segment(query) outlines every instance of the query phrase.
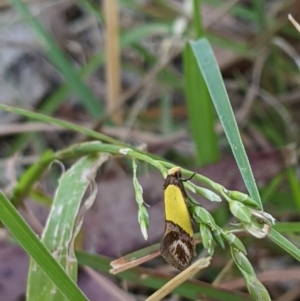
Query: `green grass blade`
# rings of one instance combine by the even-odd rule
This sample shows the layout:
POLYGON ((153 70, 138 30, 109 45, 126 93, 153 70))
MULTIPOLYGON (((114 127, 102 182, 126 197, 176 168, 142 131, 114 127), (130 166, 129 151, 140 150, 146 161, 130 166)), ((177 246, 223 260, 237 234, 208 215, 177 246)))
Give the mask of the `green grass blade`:
POLYGON ((196 33, 196 37, 199 38, 203 37, 205 32, 204 33, 203 21, 202 23, 201 5, 202 0, 193 0, 193 26, 196 33))
POLYGON ((55 118, 42 114, 29 111, 15 107, 8 106, 6 105, 0 104, 0 110, 4 110, 13 113, 27 117, 32 119, 41 121, 60 126, 67 129, 81 133, 85 134, 86 136, 101 140, 109 143, 121 145, 127 145, 117 140, 103 134, 75 124, 70 122, 65 121, 55 118))
POLYGON ((295 234, 299 232, 300 226, 300 222, 282 222, 280 223, 276 223, 273 227, 275 230, 281 233, 295 234))
MULTIPOLYGON (((55 257, 71 278, 75 281, 77 280, 77 262, 74 251, 74 240, 79 230, 82 223, 82 217, 85 210, 91 206, 96 195, 97 189, 94 189, 90 197, 81 205, 83 197, 88 187, 94 179, 96 171, 108 157, 106 154, 101 156, 93 156, 84 157, 75 164, 66 172, 62 176, 60 180, 46 225, 41 239, 45 246, 55 254, 55 257)), ((66 300, 61 292, 57 288, 55 284, 51 281, 41 268, 39 268, 35 261, 31 259, 29 277, 27 287, 27 301, 61 301, 66 300)))
POLYGON ((70 277, 65 272, 61 266, 53 257, 49 251, 40 240, 20 215, 8 199, 4 195, 0 190, 0 219, 23 248, 37 263, 44 271, 51 280, 55 283, 58 288, 65 296, 69 301, 89 301, 70 277))
MULTIPOLYGON (((199 40, 191 43, 198 65, 201 70, 214 104, 223 127, 232 149, 234 155, 243 178, 247 188, 253 200, 255 200, 260 208, 262 208, 261 200, 253 175, 244 147, 241 140, 236 122, 219 68, 211 48, 208 42, 205 38, 199 40)), ((300 250, 296 247, 284 237, 272 228, 269 236, 274 242, 299 261, 300 261, 300 250)))
POLYGON ((284 250, 291 255, 296 259, 299 261, 300 261, 300 250, 294 245, 279 233, 274 229, 271 229, 271 231, 269 235, 270 239, 278 245, 284 250))
POLYGON ((250 195, 257 203, 260 208, 262 208, 261 200, 253 175, 239 132, 229 99, 222 78, 218 65, 207 39, 203 38, 196 41, 190 42, 192 48, 198 64, 203 76, 221 122, 223 126, 228 140, 230 144, 238 166, 250 195))
POLYGON ((21 15, 26 19, 33 29, 46 45, 45 49, 47 54, 52 61, 62 73, 65 77, 67 81, 75 92, 80 96, 82 103, 87 109, 92 116, 98 117, 103 110, 102 106, 96 97, 92 92, 82 81, 77 71, 74 70, 71 63, 65 54, 64 54, 51 36, 33 16, 27 7, 22 1, 18 0, 12 0, 13 5, 17 8, 21 15))
MULTIPOLYGON (((218 160, 219 154, 217 144, 217 137, 214 128, 214 109, 203 77, 200 70, 197 65, 196 59, 189 43, 187 43, 184 50, 184 67, 185 89, 185 94, 187 102, 187 106, 191 132, 197 151, 197 160, 198 164, 203 165, 216 162, 218 160)), ((201 11, 201 0, 193 0, 193 25, 197 38, 204 36, 204 29, 202 24, 201 11)))
POLYGON ((194 141, 196 145, 197 155, 197 162, 201 165, 215 162, 218 160, 219 154, 217 146, 217 137, 214 130, 214 111, 210 97, 203 77, 199 69, 194 55, 189 43, 185 46, 184 55, 184 66, 185 88, 185 92, 191 132, 194 141))

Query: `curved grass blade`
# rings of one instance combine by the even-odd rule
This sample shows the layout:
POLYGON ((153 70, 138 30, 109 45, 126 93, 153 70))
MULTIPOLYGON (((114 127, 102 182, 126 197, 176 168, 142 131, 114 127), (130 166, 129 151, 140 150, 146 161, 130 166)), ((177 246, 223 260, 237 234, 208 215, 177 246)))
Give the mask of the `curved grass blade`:
POLYGON ((221 122, 233 152, 235 158, 247 188, 251 197, 257 202, 258 206, 262 209, 261 200, 247 156, 242 142, 233 112, 218 65, 212 50, 206 38, 202 38, 198 40, 190 42, 193 51, 199 67, 201 71, 212 99, 221 122))
POLYGON ((24 220, 4 194, 0 190, 0 219, 5 225, 23 248, 37 263, 44 271, 47 275, 55 284, 59 290, 63 293, 67 300, 88 301, 88 300, 74 282, 66 273, 59 263, 55 260, 49 251, 42 242, 41 242, 33 231, 24 220))

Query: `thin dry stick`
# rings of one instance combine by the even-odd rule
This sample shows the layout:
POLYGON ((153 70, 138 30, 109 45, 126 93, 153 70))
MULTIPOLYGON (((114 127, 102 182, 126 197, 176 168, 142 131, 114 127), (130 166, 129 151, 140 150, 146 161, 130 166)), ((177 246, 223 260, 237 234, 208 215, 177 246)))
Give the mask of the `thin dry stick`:
POLYGON ((290 15, 289 13, 288 18, 292 23, 296 29, 300 32, 300 26, 298 22, 293 18, 291 14, 290 15))
MULTIPOLYGON (((106 41, 105 45, 106 51, 106 70, 107 92, 107 104, 109 110, 113 108, 118 104, 120 93, 120 57, 119 34, 119 24, 118 1, 116 0, 104 0, 104 10, 106 29, 106 41)), ((119 110, 112 115, 113 121, 119 126, 122 122, 122 117, 123 113, 122 110, 119 110)))
POLYGON ((158 251, 147 255, 140 258, 138 258, 129 262, 124 259, 125 258, 120 258, 111 262, 112 269, 110 269, 110 273, 113 274, 117 274, 124 271, 137 266, 141 265, 141 264, 150 260, 160 255, 160 251, 158 251))
POLYGON ((198 260, 189 267, 176 276, 152 295, 144 301, 158 301, 165 297, 168 294, 182 283, 192 276, 192 275, 205 268, 210 265, 211 257, 205 257, 207 258, 202 258, 198 260))

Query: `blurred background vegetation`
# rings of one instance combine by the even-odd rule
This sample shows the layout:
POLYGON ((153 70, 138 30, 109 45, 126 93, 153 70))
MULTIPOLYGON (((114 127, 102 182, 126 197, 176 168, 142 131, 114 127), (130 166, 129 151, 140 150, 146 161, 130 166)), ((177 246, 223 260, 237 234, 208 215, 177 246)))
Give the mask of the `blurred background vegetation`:
MULTIPOLYGON (((38 1, 0 0, 0 103, 55 117, 89 129, 93 129, 115 139, 107 142, 123 145, 128 144, 200 173, 232 190, 246 191, 223 130, 188 42, 205 36, 212 46, 220 68, 246 150, 260 191, 264 209, 281 222, 277 229, 285 234, 296 246, 300 246, 299 237, 300 192, 297 160, 299 139, 300 115, 300 34, 287 18, 289 13, 300 22, 300 0, 105 0, 101 1, 83 0, 50 0, 38 1)), ((116 157, 108 162, 97 177, 98 193, 92 212, 87 212, 83 228, 77 240, 77 247, 115 258, 159 241, 163 232, 164 218, 162 196, 162 177, 143 163, 138 174, 144 193, 144 199, 150 206, 149 242, 143 240, 139 228, 130 165, 116 157)), ((86 134, 71 131, 67 128, 0 111, 0 183, 3 190, 9 195, 23 173, 49 148, 56 152, 76 143, 89 140, 86 134)), ((269 241, 247 237, 242 240, 247 247, 249 259, 274 300, 300 300, 299 278, 300 270, 298 263, 269 241)), ((101 278, 103 282, 89 281, 93 274, 82 269, 79 274, 79 284, 91 300, 124 300, 124 290, 136 300, 142 300, 156 289, 155 281, 164 277, 160 274, 165 264, 160 258, 147 263, 152 269, 151 282, 142 283, 129 273, 122 278, 101 278)), ((11 239, 7 231, 1 228, 0 245, 0 299, 7 301, 24 300, 29 257, 11 239)), ((35 230, 45 223, 61 171, 54 165, 45 177, 39 179, 23 200, 18 203, 25 218, 35 230)), ((210 297, 215 299, 248 300, 248 295, 240 293, 246 288, 239 274, 229 266, 219 282, 222 298, 216 289, 210 297), (222 288, 231 289, 234 293, 227 298, 222 288)), ((210 270, 198 278, 212 283, 230 260, 228 252, 217 250, 210 270)), ((200 201, 213 214, 219 225, 224 225, 231 219, 226 205, 200 201)), ((99 268, 104 273, 108 272, 108 260, 104 259, 99 268)), ((186 287, 176 293, 187 298, 186 287)), ((68 167, 73 163, 69 160, 63 163, 68 167)), ((182 300, 171 295, 168 300, 182 300)))

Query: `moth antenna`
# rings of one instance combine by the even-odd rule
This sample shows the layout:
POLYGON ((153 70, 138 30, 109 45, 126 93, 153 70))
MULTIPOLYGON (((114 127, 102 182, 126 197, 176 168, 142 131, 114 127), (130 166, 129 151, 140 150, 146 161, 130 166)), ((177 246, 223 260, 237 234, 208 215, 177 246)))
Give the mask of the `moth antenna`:
POLYGON ((191 180, 196 174, 196 172, 195 172, 188 178, 180 178, 181 181, 185 182, 191 180))

